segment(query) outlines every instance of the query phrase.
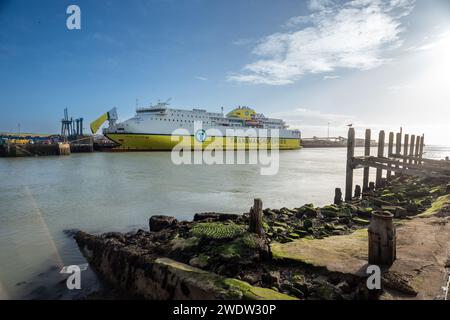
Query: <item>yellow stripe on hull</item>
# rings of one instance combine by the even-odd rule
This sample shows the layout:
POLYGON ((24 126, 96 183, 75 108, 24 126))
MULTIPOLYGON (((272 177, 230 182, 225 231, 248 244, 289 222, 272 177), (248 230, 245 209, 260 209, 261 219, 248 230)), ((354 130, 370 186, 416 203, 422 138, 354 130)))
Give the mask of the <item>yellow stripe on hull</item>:
POLYGON ((289 138, 279 138, 279 143, 275 144, 269 140, 246 137, 209 137, 202 143, 198 142, 193 136, 182 136, 139 134, 116 134, 106 134, 107 138, 121 145, 114 150, 131 151, 170 151, 176 146, 186 148, 201 149, 245 150, 263 148, 271 149, 277 147, 281 150, 301 149, 300 139, 289 138))

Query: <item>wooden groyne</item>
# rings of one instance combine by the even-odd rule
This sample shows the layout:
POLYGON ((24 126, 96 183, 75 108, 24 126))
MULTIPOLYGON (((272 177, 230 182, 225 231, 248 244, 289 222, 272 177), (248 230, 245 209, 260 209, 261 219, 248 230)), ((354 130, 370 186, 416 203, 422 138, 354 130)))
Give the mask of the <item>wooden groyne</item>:
MULTIPOLYGON (((424 135, 414 135, 404 134, 403 153, 402 152, 402 133, 389 133, 387 153, 385 156, 385 131, 381 130, 379 133, 377 155, 373 157, 370 153, 371 141, 371 130, 366 128, 365 137, 365 145, 364 156, 355 157, 354 153, 355 145, 355 128, 350 128, 348 132, 347 147, 347 164, 346 171, 345 200, 350 202, 353 198, 353 170, 361 168, 364 168, 362 189, 364 193, 374 188, 381 188, 386 182, 390 180, 396 175, 402 174, 411 176, 437 178, 450 179, 450 161, 446 160, 436 160, 423 158, 424 150, 424 135), (369 173, 370 167, 376 168, 376 178, 375 183, 369 183, 369 173), (386 178, 383 178, 383 171, 386 171, 386 178), (396 139, 394 152, 394 135, 396 139)), ((355 189, 355 195, 361 188, 358 184, 355 189)))

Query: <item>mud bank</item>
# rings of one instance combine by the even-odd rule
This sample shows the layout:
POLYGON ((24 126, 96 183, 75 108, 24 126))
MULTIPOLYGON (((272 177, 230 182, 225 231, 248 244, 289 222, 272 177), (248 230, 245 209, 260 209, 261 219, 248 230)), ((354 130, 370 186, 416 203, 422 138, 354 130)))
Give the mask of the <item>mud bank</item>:
MULTIPOLYGON (((369 299, 369 293, 365 285, 366 275, 360 270, 353 270, 355 260, 363 267, 365 263, 367 226, 370 222, 372 211, 389 211, 395 215, 397 225, 411 223, 413 219, 440 219, 439 223, 447 223, 450 212, 450 203, 448 181, 400 177, 379 189, 366 192, 351 202, 317 208, 312 203, 297 208, 263 209, 264 236, 259 236, 248 231, 249 214, 200 213, 195 215, 194 221, 177 221, 174 217, 154 216, 149 219, 149 231, 141 230, 130 233, 108 233, 100 235, 92 235, 79 231, 75 237, 78 245, 90 264, 103 279, 129 297, 154 299, 369 299), (310 249, 308 255, 298 253, 306 248, 310 249), (329 255, 320 254, 320 248, 329 255), (324 258, 319 262, 313 257, 324 258)), ((380 292, 383 296, 396 297, 391 293, 405 286, 405 267, 386 275, 384 283, 392 290, 380 292)), ((421 244, 414 240, 401 242, 402 250, 414 252, 421 244)), ((435 253, 442 261, 447 253, 435 253)), ((407 256, 400 256, 400 263, 407 260, 407 256)), ((422 296, 430 299, 430 293, 422 296)), ((426 259, 425 254, 417 259, 426 259)), ((442 270, 440 263, 436 268, 442 270)), ((419 224, 414 228, 422 228, 419 224)))

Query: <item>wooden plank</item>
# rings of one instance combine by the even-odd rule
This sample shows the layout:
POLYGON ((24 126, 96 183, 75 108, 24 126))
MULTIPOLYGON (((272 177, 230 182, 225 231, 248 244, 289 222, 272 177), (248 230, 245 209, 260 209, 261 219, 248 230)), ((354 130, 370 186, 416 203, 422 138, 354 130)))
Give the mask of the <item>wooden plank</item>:
POLYGON ((419 153, 419 163, 423 162, 422 161, 424 149, 424 133, 421 138, 419 153))
MULTIPOLYGON (((404 168, 400 168, 394 167, 392 171, 407 175, 423 177, 446 178, 450 178, 450 175, 443 174, 434 172, 435 171, 428 171, 413 169, 404 168)), ((355 168, 369 166, 382 170, 387 170, 391 167, 389 167, 385 164, 370 161, 362 159, 354 159, 355 168)))
POLYGON ((404 139, 404 143, 403 158, 403 162, 406 163, 407 163, 408 157, 408 148, 409 138, 409 134, 405 134, 404 139))
MULTIPOLYGON (((395 133, 391 132, 389 134, 388 151, 388 157, 390 157, 391 156, 393 152, 394 134, 395 133)), ((387 171, 386 178, 387 176, 387 180, 392 180, 391 171, 387 171)))
MULTIPOLYGON (((404 168, 410 168, 420 170, 426 170, 445 173, 446 174, 450 174, 450 167, 444 166, 440 166, 424 164, 408 164, 407 167, 401 167, 404 168)), ((370 162, 380 163, 384 163, 388 165, 392 166, 396 164, 398 165, 403 164, 397 160, 389 159, 391 158, 370 156, 368 157, 355 157, 354 160, 357 161, 366 160, 370 162)), ((361 167, 354 166, 355 170, 356 169, 361 167)))
MULTIPOLYGON (((402 133, 400 132, 396 134, 396 154, 400 154, 401 152, 401 143, 402 133)), ((396 173, 397 176, 400 174, 396 173)), ((391 157, 393 156, 392 154, 391 157)))
MULTIPOLYGON (((371 131, 370 129, 366 129, 365 134, 365 146, 364 155, 366 156, 370 156, 371 140, 371 131)), ((365 192, 369 190, 369 167, 365 167, 367 168, 364 168, 363 177, 363 192, 365 192)))
MULTIPOLYGON (((416 139, 415 149, 415 153, 414 155, 416 159, 419 158, 419 154, 420 146, 421 137, 419 136, 417 136, 416 139)), ((414 163, 419 163, 419 161, 418 160, 414 160, 414 163)))
POLYGON ((410 148, 408 160, 408 163, 412 163, 413 161, 414 153, 415 139, 415 135, 411 135, 410 144, 410 148))
MULTIPOLYGON (((443 161, 445 160, 440 160, 421 158, 415 158, 413 157, 414 160, 421 160, 423 164, 424 163, 425 163, 429 165, 441 166, 445 166, 450 165, 450 163, 443 161)), ((403 155, 393 154, 391 158, 398 159, 403 159, 404 157, 403 155)))
MULTIPOLYGON (((385 133, 382 129, 379 133, 378 146, 378 157, 383 157, 384 155, 384 149, 385 137, 385 133)), ((376 174, 376 180, 375 182, 376 188, 380 188, 382 184, 382 169, 378 168, 377 167, 376 174)))
POLYGON ((346 178, 345 201, 350 201, 352 200, 353 178, 353 162, 355 143, 355 129, 353 128, 349 128, 348 134, 347 149, 347 155, 346 178))

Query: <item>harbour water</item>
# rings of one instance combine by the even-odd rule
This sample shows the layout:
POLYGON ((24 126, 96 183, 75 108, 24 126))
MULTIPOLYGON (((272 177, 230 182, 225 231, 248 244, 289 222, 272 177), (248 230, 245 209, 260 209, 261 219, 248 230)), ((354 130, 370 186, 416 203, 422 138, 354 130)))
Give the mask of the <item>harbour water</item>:
MULTIPOLYGON (((306 203, 313 203, 318 206, 332 202, 335 187, 343 188, 345 177, 346 148, 334 148, 330 149, 307 149, 280 152, 280 169, 276 176, 261 176, 258 165, 173 165, 168 152, 74 154, 64 157, 0 158, 0 299, 64 299, 81 298, 102 287, 90 268, 82 272, 82 289, 70 291, 66 288, 65 277, 59 273, 61 266, 86 263, 71 236, 70 230, 79 229, 94 233, 140 229, 148 229, 148 217, 157 214, 173 215, 179 219, 191 219, 195 213, 213 211, 219 212, 240 213, 247 212, 255 197, 262 198, 265 208, 298 207, 306 203)), ((425 150, 427 158, 441 159, 450 155, 450 147, 439 147, 427 146, 425 150)), ((362 170, 356 170, 355 181, 362 181, 362 170)), ((359 148, 356 155, 360 155, 363 150, 359 148)))

